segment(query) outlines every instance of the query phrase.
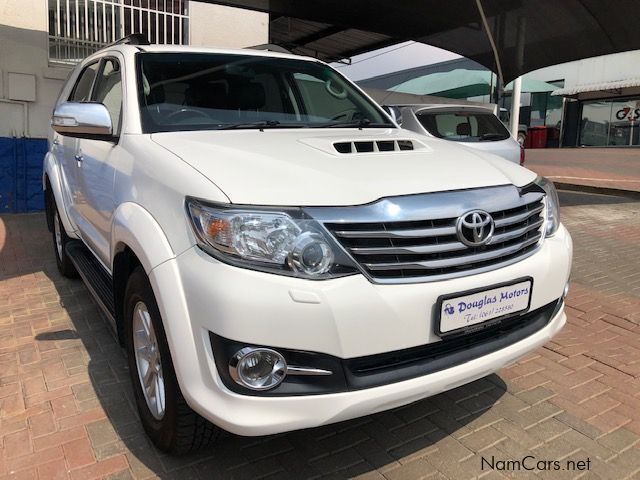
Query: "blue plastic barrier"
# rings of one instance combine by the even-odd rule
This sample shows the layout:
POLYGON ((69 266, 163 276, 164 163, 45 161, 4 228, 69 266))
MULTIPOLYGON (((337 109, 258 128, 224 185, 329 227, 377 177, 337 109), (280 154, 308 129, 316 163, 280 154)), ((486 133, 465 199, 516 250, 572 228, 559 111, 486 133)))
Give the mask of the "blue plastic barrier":
POLYGON ((44 201, 42 189, 42 173, 43 159, 48 147, 46 139, 14 138, 0 137, 0 213, 14 213, 39 211, 44 209, 44 201))

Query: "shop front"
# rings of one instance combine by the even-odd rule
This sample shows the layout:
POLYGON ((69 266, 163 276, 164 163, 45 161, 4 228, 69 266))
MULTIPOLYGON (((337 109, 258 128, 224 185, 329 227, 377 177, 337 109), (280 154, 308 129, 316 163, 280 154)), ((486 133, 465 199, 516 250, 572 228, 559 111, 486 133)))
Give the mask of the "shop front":
POLYGON ((571 89, 563 89, 556 91, 554 95, 560 95, 565 97, 563 134, 562 139, 562 146, 593 147, 635 147, 640 146, 640 79, 631 79, 618 82, 609 82, 604 84, 579 86, 571 89))
POLYGON ((629 99, 587 101, 583 102, 581 112, 579 146, 640 146, 640 98, 627 98, 629 99))

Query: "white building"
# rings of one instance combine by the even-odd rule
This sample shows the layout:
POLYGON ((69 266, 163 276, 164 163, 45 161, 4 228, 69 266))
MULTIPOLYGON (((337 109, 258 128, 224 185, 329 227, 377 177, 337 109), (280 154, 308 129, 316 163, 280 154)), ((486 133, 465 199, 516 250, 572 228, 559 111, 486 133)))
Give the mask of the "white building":
POLYGON ((42 200, 37 182, 52 109, 59 92, 73 65, 88 54, 128 34, 140 32, 146 34, 152 43, 187 44, 199 46, 242 47, 268 43, 268 14, 203 3, 191 0, 0 0, 0 213, 40 209, 42 200))
POLYGON ((549 67, 527 74, 528 77, 546 81, 562 80, 561 88, 552 93, 557 98, 564 98, 562 146, 635 147, 640 145, 640 51, 632 51, 581 60, 549 67))

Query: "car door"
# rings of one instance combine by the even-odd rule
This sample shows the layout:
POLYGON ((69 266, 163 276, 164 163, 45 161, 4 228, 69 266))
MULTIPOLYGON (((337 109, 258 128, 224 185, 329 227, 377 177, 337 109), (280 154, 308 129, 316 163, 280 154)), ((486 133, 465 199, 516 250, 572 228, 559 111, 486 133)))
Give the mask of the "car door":
MULTIPOLYGON (((73 224, 76 226, 79 218, 78 203, 82 195, 79 182, 79 163, 76 157, 79 146, 79 139, 54 133, 53 142, 53 148, 60 163, 63 198, 67 212, 73 224)), ((100 63, 96 61, 84 67, 71 91, 66 101, 73 102, 86 102, 90 100, 91 92, 100 63)))
POLYGON ((121 62, 117 58, 109 56, 102 58, 91 95, 91 101, 104 104, 111 116, 114 138, 110 139, 80 139, 77 152, 78 162, 78 177, 79 189, 82 193, 78 198, 77 206, 80 216, 78 226, 81 237, 102 263, 108 267, 110 263, 110 246, 111 224, 115 206, 114 194, 115 160, 121 148, 118 144, 119 134, 121 129, 123 97, 121 62))

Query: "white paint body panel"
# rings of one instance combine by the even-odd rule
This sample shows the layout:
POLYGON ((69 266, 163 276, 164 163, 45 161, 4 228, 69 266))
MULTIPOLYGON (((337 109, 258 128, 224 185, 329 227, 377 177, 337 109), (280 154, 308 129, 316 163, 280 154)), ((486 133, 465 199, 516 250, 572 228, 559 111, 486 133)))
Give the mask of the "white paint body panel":
MULTIPOLYGON (((502 283, 530 275, 534 280, 531 310, 560 298, 569 276, 571 261, 571 238, 563 227, 527 259, 489 272, 438 282, 390 285, 374 284, 360 274, 331 280, 313 281, 237 268, 218 261, 199 249, 184 208, 186 195, 214 202, 252 205, 331 206, 365 204, 384 197, 511 184, 521 187, 535 180, 536 174, 503 159, 399 129, 296 129, 181 132, 148 135, 141 133, 134 69, 136 48, 124 44, 98 54, 120 55, 124 70, 125 98, 122 132, 117 144, 91 141, 82 150, 92 158, 81 176, 69 165, 71 181, 64 180, 65 149, 52 143, 45 165, 68 234, 78 230, 81 238, 110 272, 116 254, 128 247, 138 256, 152 284, 161 312, 180 386, 191 407, 223 428, 243 435, 260 435, 325 424, 372 413, 418 400, 487 375, 543 344, 562 327, 566 319, 561 310, 545 328, 522 341, 468 363, 410 380, 358 391, 325 395, 266 398, 233 394, 222 383, 213 360, 209 332, 243 342, 320 352, 346 359, 437 342, 431 310, 439 296, 502 283), (340 154, 333 148, 333 142, 360 140, 395 140, 413 140, 419 148, 413 151, 352 154, 340 154)), ((63 143, 72 159, 78 142, 66 137, 63 143)), ((60 98, 66 98, 72 86, 69 82, 60 98)), ((165 51, 187 48, 150 48, 165 51)), ((256 55, 282 55, 256 51, 256 55)))
POLYGON ((174 363, 182 389, 190 405, 202 415, 231 432, 243 435, 261 435, 317 426, 369 414, 410 403, 486 376, 509 364, 545 343, 563 327, 566 318, 562 310, 540 331, 513 345, 463 364, 418 378, 364 390, 323 395, 267 398, 239 395, 225 388, 214 364, 208 333, 213 327, 221 335, 269 345, 323 352, 346 358, 407 348, 438 340, 434 333, 430 310, 439 295, 467 290, 482 285, 491 285, 519 278, 525 273, 535 278, 530 308, 535 309, 558 298, 568 279, 570 268, 571 239, 566 230, 562 227, 536 254, 519 263, 487 273, 440 282, 405 285, 374 285, 361 276, 318 282, 282 277, 230 267, 211 258, 195 248, 153 270, 151 277, 154 290, 177 292, 157 299, 169 336, 171 349, 176 352, 174 363), (291 290, 308 292, 321 300, 318 304, 296 303, 290 296, 291 290), (211 280, 224 276, 225 282, 211 280))
POLYGON ((233 203, 264 205, 296 205, 315 206, 363 204, 390 196, 463 189, 506 184, 524 185, 534 180, 536 174, 524 169, 513 169, 505 162, 487 160, 469 149, 463 149, 451 142, 434 140, 400 129, 366 129, 282 130, 260 130, 159 133, 151 135, 152 140, 178 156, 213 182, 224 191, 233 203), (413 151, 340 154, 332 147, 335 142, 366 140, 403 140, 408 139, 425 144, 425 148, 413 151))

